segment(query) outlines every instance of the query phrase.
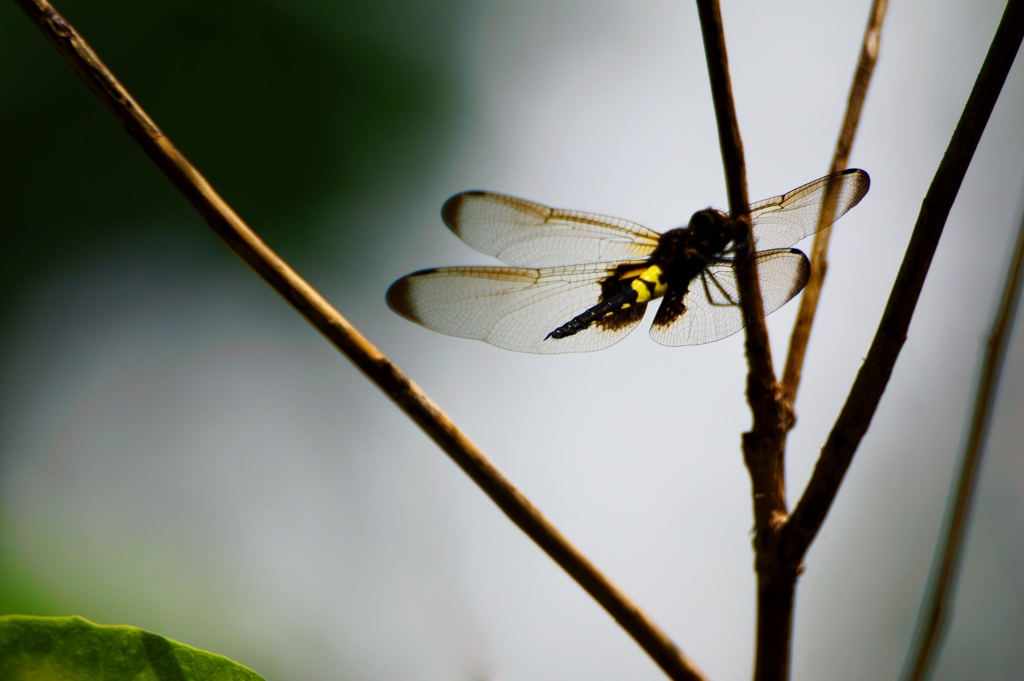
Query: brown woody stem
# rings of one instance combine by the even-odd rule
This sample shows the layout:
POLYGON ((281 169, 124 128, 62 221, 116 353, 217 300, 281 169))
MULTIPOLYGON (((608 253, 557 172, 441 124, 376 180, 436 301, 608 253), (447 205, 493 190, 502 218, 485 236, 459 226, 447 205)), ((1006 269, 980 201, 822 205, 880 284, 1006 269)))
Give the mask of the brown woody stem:
MULTIPOLYGON (((793 413, 808 343, 828 266, 827 254, 831 233, 831 226, 820 227, 831 224, 833 216, 826 214, 828 207, 835 205, 834 192, 839 186, 831 182, 826 189, 826 196, 819 219, 819 230, 815 234, 810 261, 811 267, 808 282, 802 294, 799 308, 792 332, 782 380, 783 399, 788 410, 793 413)), ((862 43, 862 48, 850 90, 847 107, 829 172, 833 174, 846 169, 872 74, 878 57, 881 31, 889 0, 874 0, 862 43)), ((790 428, 796 423, 793 419, 786 425, 790 428)))
POLYGON ((22 10, 178 190, 189 201, 226 245, 401 408, 487 495, 522 530, 596 600, 633 637, 670 678, 691 681, 703 680, 704 676, 647 615, 557 530, 510 482, 420 388, 374 346, 359 331, 256 235, 177 149, 125 89, 71 25, 45 0, 14 0, 22 10))
POLYGON ((1024 0, 1009 0, 976 82, 923 203, 902 264, 869 352, 822 450, 808 486, 783 531, 781 556, 788 561, 800 561, 822 525, 860 442, 872 419, 904 342, 914 310, 949 213, 1024 35, 1024 0))
MULTIPOLYGON (((746 352, 748 364, 747 397, 752 413, 752 430, 743 435, 744 459, 751 477, 755 525, 754 549, 758 583, 757 634, 754 679, 766 681, 781 681, 787 677, 793 594, 797 572, 775 560, 779 528, 787 517, 784 468, 785 425, 788 421, 775 377, 754 259, 745 257, 752 251, 752 239, 747 239, 745 253, 738 253, 736 267, 740 300, 746 324, 746 352)), ((723 24, 718 0, 698 0, 697 4, 706 56, 732 216, 748 222, 749 202, 746 183, 744 155, 731 88, 723 24)))
POLYGON ((921 681, 927 678, 940 649, 943 635, 949 621, 949 605, 953 598, 972 504, 991 420, 993 407, 1019 301, 1021 284, 1024 274, 1024 215, 1021 215, 1015 250, 1002 291, 1000 305, 989 336, 975 397, 973 414, 959 469, 950 493, 946 519, 938 541, 930 579, 920 612, 914 637, 901 677, 905 681, 921 681))

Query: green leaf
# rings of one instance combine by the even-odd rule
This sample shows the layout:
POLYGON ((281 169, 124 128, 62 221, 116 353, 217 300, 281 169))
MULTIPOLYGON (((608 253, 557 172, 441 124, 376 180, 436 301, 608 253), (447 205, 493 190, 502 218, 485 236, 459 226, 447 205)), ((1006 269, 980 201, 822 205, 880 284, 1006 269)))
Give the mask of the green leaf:
POLYGON ((256 673, 222 656, 199 650, 131 626, 103 626, 94 624, 80 617, 35 617, 15 615, 0 617, 0 679, 7 681, 264 681, 256 673))

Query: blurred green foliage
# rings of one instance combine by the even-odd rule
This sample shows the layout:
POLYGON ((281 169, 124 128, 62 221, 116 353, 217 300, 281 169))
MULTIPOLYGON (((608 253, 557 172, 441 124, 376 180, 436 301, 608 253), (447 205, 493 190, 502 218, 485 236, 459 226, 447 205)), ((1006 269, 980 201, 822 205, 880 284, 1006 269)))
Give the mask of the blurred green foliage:
MULTIPOLYGON (((82 35, 162 129, 225 198, 275 249, 308 265, 324 252, 318 240, 352 238, 322 214, 400 177, 426 176, 447 147, 460 106, 460 30, 468 5, 463 0, 358 2, 353 0, 145 0, 55 0, 55 6, 82 35)), ((195 251, 195 268, 233 258, 13 2, 0 2, 0 330, 12 331, 19 317, 19 302, 36 285, 76 264, 125 243, 150 247, 168 233, 182 232, 190 243, 209 244, 209 259, 195 251)), ((39 587, 11 549, 11 538, 0 529, 0 613, 65 614, 39 587)))
MULTIPOLYGON (((230 0, 65 0, 55 4, 167 134, 233 206, 275 247, 292 255, 303 248, 314 254, 317 209, 363 192, 399 168, 424 170, 442 147, 457 102, 458 80, 451 54, 461 9, 458 3, 429 6, 407 0, 382 3, 299 1, 291 3, 230 0), (416 43, 432 37, 432 51, 416 43)), ((21 290, 53 270, 121 240, 134 230, 206 229, 194 213, 13 3, 0 3, 0 248, 4 263, 0 270, 0 316, 21 290)))
POLYGON ((0 618, 0 678, 12 681, 49 681, 58 679, 72 681, 263 681, 256 673, 222 656, 195 649, 139 629, 126 626, 100 626, 78 617, 48 618, 9 616, 0 618))
POLYGON ((32 613, 38 615, 53 615, 66 614, 45 589, 40 587, 16 551, 8 528, 0 525, 0 615, 19 613, 32 613))

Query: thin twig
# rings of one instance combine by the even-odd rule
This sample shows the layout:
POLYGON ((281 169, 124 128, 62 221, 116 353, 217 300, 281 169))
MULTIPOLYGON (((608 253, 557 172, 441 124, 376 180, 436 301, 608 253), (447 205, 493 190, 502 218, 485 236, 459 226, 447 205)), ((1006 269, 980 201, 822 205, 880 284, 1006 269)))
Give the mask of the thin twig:
POLYGON ((807 488, 782 532, 782 558, 793 561, 801 559, 822 525, 857 448, 872 419, 902 346, 927 273, 948 215, 1024 35, 1024 0, 1010 0, 1007 6, 973 89, 924 201, 906 253, 874 340, 837 420, 823 448, 807 488))
MULTIPOLYGON (((761 681, 780 681, 787 678, 793 601, 797 570, 776 560, 779 529, 787 518, 784 466, 785 425, 790 419, 783 405, 773 366, 754 259, 746 257, 752 250, 752 239, 745 239, 745 252, 738 253, 736 267, 740 300, 746 324, 746 353, 748 362, 747 395, 753 418, 751 431, 743 434, 743 455, 751 478, 755 528, 754 543, 758 588, 757 628, 754 678, 761 681)), ((746 183, 744 155, 731 88, 723 24, 718 0, 696 0, 698 9, 728 190, 731 217, 747 222, 749 236, 749 202, 746 183)))
MULTIPOLYGON (((809 279, 801 297, 800 305, 791 335, 788 354, 782 380, 783 401, 792 414, 800 382, 809 338, 828 265, 827 256, 833 215, 828 214, 829 208, 837 205, 833 194, 839 186, 831 181, 826 188, 826 195, 812 247, 809 279)), ((878 57, 881 31, 889 0, 874 0, 870 13, 857 66, 851 86, 846 111, 829 172, 833 174, 846 169, 869 84, 878 57)), ((791 428, 795 423, 793 419, 786 425, 791 428)))
POLYGON ((958 472, 951 489, 946 518, 937 546, 927 592, 922 604, 913 641, 901 677, 905 681, 921 681, 929 677, 949 621, 949 606, 954 596, 967 526, 990 425, 994 403, 1020 297, 1021 282, 1024 277, 1024 209, 1022 212, 1016 246, 1001 296, 1000 306, 987 343, 982 371, 978 381, 973 415, 958 472))
POLYGON ((643 611, 573 546, 497 469, 468 437, 460 431, 433 401, 272 250, 240 218, 160 130, 78 34, 45 0, 14 0, 144 151, 230 248, 399 406, 492 500, 520 528, 610 613, 672 679, 701 680, 703 675, 643 611))

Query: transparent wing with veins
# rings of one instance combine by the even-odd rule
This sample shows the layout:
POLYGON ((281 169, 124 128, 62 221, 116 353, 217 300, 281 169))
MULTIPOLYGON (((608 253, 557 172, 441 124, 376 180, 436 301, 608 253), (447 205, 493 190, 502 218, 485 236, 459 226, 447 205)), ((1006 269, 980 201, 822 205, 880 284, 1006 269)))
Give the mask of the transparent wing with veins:
POLYGON ((594 351, 608 347, 628 335, 642 319, 643 311, 638 304, 626 323, 612 329, 596 324, 571 337, 544 340, 551 331, 598 302, 602 293, 601 282, 613 274, 615 267, 624 263, 593 264, 541 269, 503 267, 456 267, 425 270, 408 275, 393 284, 387 292, 387 303, 398 314, 429 329, 452 336, 481 340, 501 348, 523 352, 546 354, 594 351))
POLYGON ((643 259, 655 251, 661 234, 630 221, 587 212, 558 209, 507 195, 484 191, 467 191, 452 196, 442 207, 442 216, 447 226, 466 243, 477 250, 511 265, 535 268, 543 268, 592 263, 607 263, 643 259))
POLYGON ((755 251, 789 247, 806 237, 833 223, 858 203, 868 191, 870 182, 868 174, 858 169, 850 169, 821 178, 782 195, 751 204, 750 209, 751 224, 755 251), (827 192, 829 181, 835 182, 832 192, 827 192), (824 217, 819 221, 823 205, 825 206, 824 217), (826 204, 827 194, 831 197, 826 204))
MULTIPOLYGON (((697 345, 720 340, 741 330, 745 323, 739 300, 738 284, 732 261, 723 261, 709 266, 691 281, 686 291, 670 290, 663 299, 650 330, 651 337, 658 343, 670 346, 697 345)), ((809 263, 805 255, 797 249, 777 249, 755 253, 758 279, 761 289, 764 315, 770 314, 790 300, 805 287, 809 273, 809 263)))

